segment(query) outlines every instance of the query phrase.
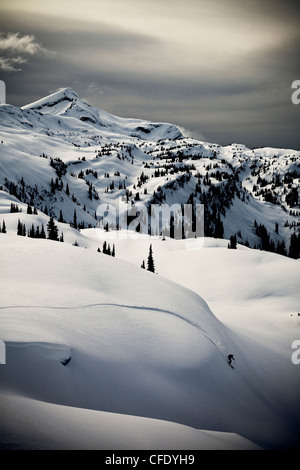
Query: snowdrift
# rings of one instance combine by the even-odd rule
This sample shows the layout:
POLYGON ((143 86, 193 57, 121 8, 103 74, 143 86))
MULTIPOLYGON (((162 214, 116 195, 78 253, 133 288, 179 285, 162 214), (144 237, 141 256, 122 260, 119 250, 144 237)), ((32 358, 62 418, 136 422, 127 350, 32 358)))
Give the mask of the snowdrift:
POLYGON ((0 449, 67 450, 93 450, 97 449, 108 450, 170 450, 175 449, 187 450, 191 449, 204 450, 255 450, 260 448, 237 434, 198 430, 185 426, 169 422, 134 416, 116 414, 87 409, 82 409, 42 402, 24 397, 6 396, 1 395, 2 404, 3 406, 0 410, 1 428, 5 430, 5 437, 0 445, 0 449))
POLYGON ((172 448, 232 448, 283 447, 293 445, 298 424, 296 394, 288 389, 292 382, 289 374, 278 377, 275 369, 278 358, 266 347, 222 324, 199 295, 158 275, 137 268, 124 261, 85 249, 47 240, 37 240, 1 234, 1 258, 4 262, 1 277, 3 292, 0 312, 1 336, 7 347, 7 364, 0 367, 1 409, 1 439, 3 448, 77 448, 106 448, 109 441, 109 448, 157 448, 159 435, 162 444, 172 448), (131 431, 125 437, 122 425, 116 434, 114 424, 127 422, 131 431), (227 356, 230 352, 236 356, 235 369, 228 367, 227 356), (100 427, 93 440, 88 439, 95 426, 100 427), (287 395, 283 394, 282 381, 286 381, 287 395), (92 429, 84 438, 88 425, 92 429), (107 413, 114 413, 112 421, 107 413))

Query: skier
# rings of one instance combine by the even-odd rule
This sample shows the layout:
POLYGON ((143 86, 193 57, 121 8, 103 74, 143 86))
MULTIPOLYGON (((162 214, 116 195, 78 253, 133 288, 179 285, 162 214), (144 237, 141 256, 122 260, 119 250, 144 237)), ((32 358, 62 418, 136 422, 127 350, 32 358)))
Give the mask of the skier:
POLYGON ((234 368, 231 363, 233 362, 231 361, 235 361, 234 356, 231 354, 229 354, 228 357, 228 362, 231 368, 232 366, 233 370, 234 368))

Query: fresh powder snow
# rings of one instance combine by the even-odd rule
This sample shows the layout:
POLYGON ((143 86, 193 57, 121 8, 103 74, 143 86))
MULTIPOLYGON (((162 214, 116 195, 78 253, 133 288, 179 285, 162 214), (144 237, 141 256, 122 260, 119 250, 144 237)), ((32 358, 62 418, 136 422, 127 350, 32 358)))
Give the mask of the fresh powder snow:
POLYGON ((0 365, 0 448, 9 449, 295 449, 300 441, 300 371, 293 343, 300 338, 300 260, 287 255, 292 234, 296 233, 300 209, 295 197, 299 176, 299 152, 286 149, 250 149, 238 143, 225 147, 184 137, 175 125, 113 116, 82 101, 73 90, 67 88, 21 108, 0 104, 0 224, 6 228, 0 232, 1 275, 0 336, 6 348, 6 363, 0 365), (131 231, 99 228, 98 205, 128 208, 138 202, 145 204, 184 204, 196 200, 206 206, 206 237, 176 240, 162 234, 144 235, 131 231), (29 236, 31 228, 44 227, 46 233, 50 217, 54 219, 61 242, 29 236), (147 259, 151 244, 156 273, 140 268, 147 259), (103 251, 104 240, 115 248, 115 256, 107 256, 103 251), (237 249, 228 249, 229 237, 237 235, 237 249), (19 223, 26 229, 26 236, 16 235, 19 223), (267 229, 267 245, 257 226, 267 229), (233 355, 232 368, 228 363, 228 355, 233 355))

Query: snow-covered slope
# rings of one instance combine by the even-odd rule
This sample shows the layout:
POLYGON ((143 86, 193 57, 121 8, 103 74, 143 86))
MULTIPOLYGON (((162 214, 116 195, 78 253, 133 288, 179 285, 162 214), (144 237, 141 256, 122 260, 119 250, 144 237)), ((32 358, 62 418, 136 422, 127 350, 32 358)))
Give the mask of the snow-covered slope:
MULTIPOLYGON (((77 447, 81 428, 88 426, 101 426, 97 448, 106 448, 107 441, 113 449, 116 441, 126 447, 157 445, 158 439, 147 441, 147 436, 155 434, 156 426, 162 426, 161 442, 178 448, 181 434, 185 446, 195 448, 251 448, 252 443, 237 439, 237 434, 264 448, 278 448, 294 445, 297 439, 299 408, 298 402, 299 380, 297 368, 291 361, 289 343, 285 355, 281 347, 276 350, 278 339, 266 334, 264 344, 262 328, 259 337, 227 326, 216 318, 204 300, 196 293, 162 277, 90 249, 86 249, 48 240, 36 240, 1 233, 0 250, 4 264, 1 273, 2 299, 0 312, 2 337, 7 346, 7 364, 0 367, 0 386, 3 403, 1 437, 4 447, 77 447), (138 421, 127 417, 133 435, 127 437, 120 431, 115 438, 112 434, 114 420, 102 412, 142 417, 151 419, 138 421), (50 430, 42 427, 42 439, 36 434, 44 417, 48 422, 51 411, 61 419, 52 419, 50 430), (226 359, 231 352, 236 358, 234 370, 229 366, 226 359), (30 413, 29 433, 22 431, 30 413), (141 425, 143 432, 138 439, 135 425, 141 425), (215 431, 208 435, 195 429, 215 431), (194 429, 187 429, 170 423, 177 423, 194 429), (175 438, 164 436, 164 429, 175 438), (170 422, 164 424, 152 419, 170 422), (71 433, 71 422, 75 428, 71 433)), ((79 448, 96 446, 95 439, 89 444, 83 439, 79 448)), ((180 263, 179 251, 174 250, 174 258, 180 263)), ((167 255, 168 242, 160 242, 167 255)), ((287 258, 276 256, 278 265, 287 258)), ((144 240, 144 251, 150 240, 144 240)), ((299 275, 299 268, 291 276, 299 275)), ((125 416, 121 420, 126 425, 125 416)))
POLYGON ((97 449, 117 451, 130 450, 170 450, 174 449, 187 450, 193 449, 200 450, 255 450, 260 448, 239 435, 231 433, 198 430, 178 424, 165 421, 139 417, 130 415, 118 414, 41 402, 29 398, 1 395, 2 406, 0 412, 2 427, 5 431, 0 447, 5 449, 62 450, 93 450, 97 449))
POLYGON ((41 211, 46 211, 58 220, 61 215, 66 222, 72 223, 75 210, 78 224, 82 227, 94 227, 97 223, 95 216, 99 204, 111 204, 117 208, 120 200, 133 204, 138 202, 145 204, 205 204, 205 236, 228 239, 235 234, 240 243, 298 257, 290 249, 291 235, 298 234, 300 209, 299 203, 300 151, 268 148, 250 150, 243 145, 235 144, 225 147, 184 137, 175 125, 149 122, 138 119, 116 117, 81 100, 73 90, 67 88, 21 108, 5 105, 0 105, 0 186, 23 202, 31 204, 41 211))
POLYGON ((2 448, 202 449, 295 448, 300 440, 299 365, 292 363, 292 342, 299 338, 300 268, 298 259, 248 248, 242 244, 288 254, 291 235, 299 238, 299 151, 266 148, 251 150, 240 144, 224 147, 183 137, 174 125, 115 117, 83 102, 72 89, 64 89, 22 108, 0 105, 0 241, 1 273, 0 338, 6 345, 6 365, 0 365, 0 443, 2 448), (137 238, 135 232, 98 229, 97 209, 100 204, 116 208, 138 204, 205 204, 205 237, 180 240, 145 235, 137 238), (36 237, 47 229, 50 217, 54 217, 59 237, 64 243, 36 237), (150 243, 153 249, 156 274, 141 269, 142 261, 147 261, 150 243), (115 257, 103 254, 103 241, 115 246, 115 257), (237 235, 238 250, 228 250, 228 238, 237 235), (229 354, 235 355, 234 369, 226 362, 229 354))

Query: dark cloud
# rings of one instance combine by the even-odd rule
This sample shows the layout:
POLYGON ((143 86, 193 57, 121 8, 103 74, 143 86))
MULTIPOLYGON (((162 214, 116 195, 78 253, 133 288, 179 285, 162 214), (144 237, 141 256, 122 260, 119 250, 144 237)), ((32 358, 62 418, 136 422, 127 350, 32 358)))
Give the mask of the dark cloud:
POLYGON ((4 12, 0 19, 1 30, 5 33, 19 33, 19 38, 28 36, 42 49, 57 53, 51 57, 42 54, 12 55, 11 59, 20 57, 20 62, 11 63, 1 77, 7 84, 7 101, 19 106, 35 100, 61 87, 69 86, 90 103, 117 115, 172 122, 210 140, 223 144, 235 141, 251 146, 270 145, 300 149, 299 131, 300 107, 291 103, 291 82, 300 78, 300 43, 298 2, 242 0, 188 0, 184 2, 161 0, 153 0, 144 5, 131 0, 127 3, 129 11, 116 0, 109 2, 123 6, 119 18, 117 8, 113 17, 105 15, 105 0, 96 3, 89 0, 85 7, 103 4, 102 13, 83 20, 65 13, 37 11, 4 12), (10 65, 19 71, 8 70, 10 65), (130 14, 135 15, 130 22, 130 14))

